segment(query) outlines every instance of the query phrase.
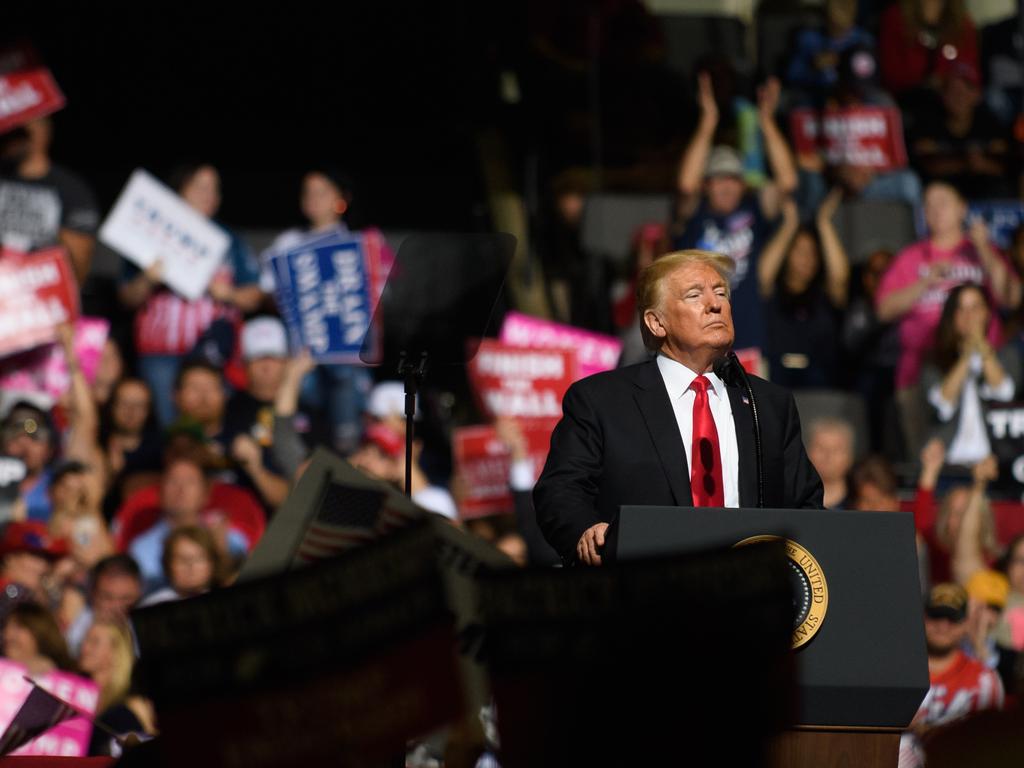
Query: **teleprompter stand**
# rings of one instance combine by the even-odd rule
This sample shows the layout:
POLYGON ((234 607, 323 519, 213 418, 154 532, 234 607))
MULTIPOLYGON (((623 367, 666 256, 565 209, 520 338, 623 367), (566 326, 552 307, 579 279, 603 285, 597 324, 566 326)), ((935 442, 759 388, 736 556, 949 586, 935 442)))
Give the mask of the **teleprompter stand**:
POLYGON ((402 243, 375 312, 372 327, 382 329, 383 341, 368 334, 360 354, 362 362, 396 371, 404 383, 406 428, 405 491, 410 495, 416 397, 428 370, 463 365, 474 357, 491 320, 515 251, 516 239, 507 233, 483 233, 461 234, 432 233, 408 236, 402 243))

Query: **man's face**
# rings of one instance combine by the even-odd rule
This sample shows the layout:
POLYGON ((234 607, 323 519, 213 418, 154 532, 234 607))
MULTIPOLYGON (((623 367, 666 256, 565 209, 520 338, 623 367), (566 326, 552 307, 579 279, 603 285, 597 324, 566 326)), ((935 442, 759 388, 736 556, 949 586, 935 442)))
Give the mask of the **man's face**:
POLYGON ((843 430, 822 425, 819 429, 815 430, 808 446, 808 456, 824 482, 833 481, 843 478, 852 465, 853 455, 850 435, 843 430))
POLYGON ((203 425, 217 425, 222 420, 225 403, 225 393, 220 377, 211 371, 196 368, 188 371, 182 379, 180 388, 175 395, 179 412, 184 416, 191 418, 203 425))
POLYGON ((175 461, 165 471, 161 482, 160 495, 162 509, 172 522, 177 525, 194 524, 198 521, 199 515, 206 503, 208 487, 202 472, 198 466, 189 461, 175 461))
POLYGON ((282 382, 286 365, 286 358, 265 356, 250 360, 246 363, 247 375, 250 393, 258 400, 272 400, 276 395, 282 382))
POLYGON ((130 608, 140 599, 142 591, 140 582, 128 574, 118 573, 106 573, 100 575, 93 588, 92 603, 94 613, 97 618, 107 619, 126 616, 130 608))
POLYGON ((51 569, 51 564, 46 558, 29 552, 16 552, 7 555, 4 562, 3 575, 7 580, 21 585, 33 592, 41 592, 42 582, 51 569))
POLYGON ((727 282, 712 266, 702 263, 692 263, 680 267, 663 281, 659 308, 646 311, 644 318, 649 330, 654 336, 665 339, 661 350, 670 357, 685 364, 696 357, 703 358, 722 354, 730 348, 735 338, 727 282))
POLYGON ((712 176, 706 180, 706 192, 709 204, 713 211, 722 214, 730 213, 738 207, 742 199, 745 186, 743 180, 737 176, 712 176))
POLYGON ((74 514, 85 510, 88 502, 87 479, 85 472, 69 471, 62 475, 57 482, 51 484, 49 491, 53 512, 66 512, 74 514))
POLYGON ((148 389, 141 381, 126 381, 116 389, 111 409, 111 413, 116 431, 122 434, 135 435, 141 433, 144 427, 150 411, 150 394, 148 389))
POLYGON ((968 629, 966 621, 956 622, 948 618, 934 618, 925 614, 925 627, 926 643, 929 656, 938 657, 945 656, 960 646, 966 636, 968 629))
POLYGON ((960 231, 966 212, 966 208, 963 202, 953 189, 944 184, 932 184, 926 189, 924 197, 924 215, 928 228, 932 234, 948 235, 960 231))
POLYGON ((0 434, 2 438, 3 452, 23 461, 29 474, 33 475, 43 470, 52 455, 49 428, 44 424, 39 416, 30 411, 23 414, 16 414, 10 418, 0 434))
POLYGON ((193 208, 204 216, 213 217, 220 207, 221 199, 219 173, 211 166, 201 166, 192 176, 181 191, 181 197, 193 208))

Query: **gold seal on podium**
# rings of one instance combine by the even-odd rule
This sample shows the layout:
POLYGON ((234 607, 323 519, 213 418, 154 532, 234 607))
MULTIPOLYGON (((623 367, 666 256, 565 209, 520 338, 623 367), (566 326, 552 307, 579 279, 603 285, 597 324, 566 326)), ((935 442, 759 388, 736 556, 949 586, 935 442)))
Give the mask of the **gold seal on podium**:
POLYGON ((805 645, 815 636, 822 626, 828 607, 828 588, 824 573, 818 562, 808 550, 796 542, 774 535, 760 535, 743 539, 734 546, 739 546, 768 541, 782 541, 789 561, 795 612, 791 647, 795 650, 805 645))

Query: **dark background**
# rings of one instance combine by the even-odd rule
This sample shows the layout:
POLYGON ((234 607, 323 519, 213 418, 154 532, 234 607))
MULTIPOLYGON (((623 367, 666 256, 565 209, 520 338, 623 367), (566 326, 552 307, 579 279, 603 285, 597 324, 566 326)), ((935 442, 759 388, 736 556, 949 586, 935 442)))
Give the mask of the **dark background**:
POLYGON ((365 223, 406 228, 477 228, 485 225, 476 135, 496 117, 500 63, 523 39, 515 13, 501 4, 462 2, 433 3, 340 3, 324 7, 308 2, 231 4, 230 13, 217 1, 191 7, 165 1, 107 7, 91 4, 5 3, 0 40, 30 40, 68 98, 66 108, 55 116, 54 158, 86 177, 106 211, 132 170, 140 165, 161 176, 183 160, 212 161, 221 171, 225 188, 221 219, 237 227, 278 228, 298 222, 298 185, 304 169, 326 162, 346 169, 355 177, 357 202, 365 223))

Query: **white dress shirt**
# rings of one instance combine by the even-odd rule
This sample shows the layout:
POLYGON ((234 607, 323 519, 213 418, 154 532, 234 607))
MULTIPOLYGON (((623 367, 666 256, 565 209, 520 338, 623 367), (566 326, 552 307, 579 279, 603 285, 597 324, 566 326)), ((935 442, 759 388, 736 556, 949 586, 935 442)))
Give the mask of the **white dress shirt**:
MULTIPOLYGON (((739 507, 738 473, 738 447, 731 403, 724 382, 712 372, 704 373, 711 385, 708 391, 708 399, 718 434, 724 487, 724 506, 729 507, 739 507)), ((682 364, 658 354, 657 364, 670 399, 686 454, 687 467, 679 470, 688 472, 692 466, 692 443, 694 391, 689 387, 698 374, 682 364)))

